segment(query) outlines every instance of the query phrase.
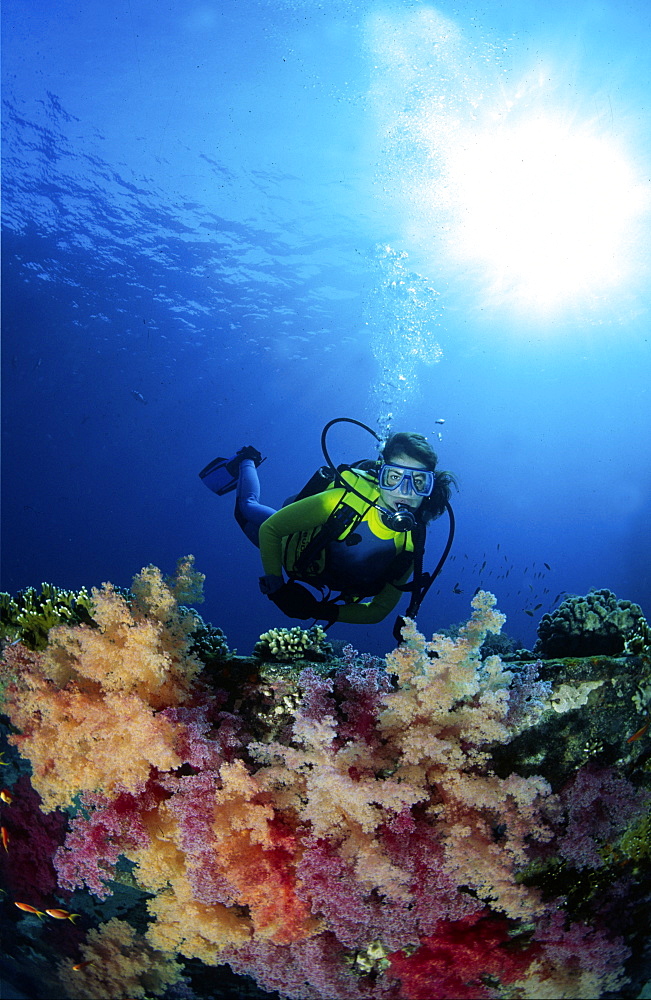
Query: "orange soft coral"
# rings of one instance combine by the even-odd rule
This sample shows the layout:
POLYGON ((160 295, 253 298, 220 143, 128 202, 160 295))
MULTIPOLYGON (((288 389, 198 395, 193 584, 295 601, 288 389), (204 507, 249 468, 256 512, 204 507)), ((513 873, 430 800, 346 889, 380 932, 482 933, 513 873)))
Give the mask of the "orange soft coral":
POLYGON ((309 905, 297 896, 295 867, 300 856, 297 838, 275 813, 255 777, 250 775, 240 760, 220 767, 222 787, 216 794, 214 827, 215 846, 219 866, 235 889, 237 904, 248 906, 257 936, 283 944, 309 937, 318 930, 318 923, 311 917, 309 905))

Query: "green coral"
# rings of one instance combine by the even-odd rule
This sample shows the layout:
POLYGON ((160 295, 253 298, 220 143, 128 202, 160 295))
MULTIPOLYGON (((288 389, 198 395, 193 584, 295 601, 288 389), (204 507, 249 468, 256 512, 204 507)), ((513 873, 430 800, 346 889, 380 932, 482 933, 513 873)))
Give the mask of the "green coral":
POLYGON ((306 630, 296 626, 290 629, 282 628, 274 628, 262 634, 255 646, 253 652, 255 657, 266 661, 289 662, 296 660, 303 660, 322 661, 332 654, 332 649, 326 641, 326 633, 324 629, 316 625, 306 630))
POLYGON ((629 827, 610 848, 608 853, 613 862, 619 865, 629 862, 639 865, 643 863, 647 865, 651 857, 651 812, 648 812, 629 827))
MULTIPOLYGON (((387 957, 391 951, 380 940, 374 940, 366 948, 358 950, 352 954, 345 956, 345 961, 351 968, 354 973, 364 977, 370 973, 383 973, 392 965, 387 957)), ((411 953, 414 949, 406 948, 407 953, 411 953)))
POLYGON ((643 616, 638 622, 634 630, 628 636, 625 642, 625 653, 635 655, 651 655, 651 627, 643 616))
POLYGON ((76 592, 62 589, 47 583, 42 583, 40 592, 31 586, 20 591, 14 597, 8 593, 0 593, 0 640, 11 643, 19 640, 32 650, 44 649, 47 644, 48 633, 51 628, 61 624, 76 625, 81 623, 92 624, 92 597, 84 587, 76 592))

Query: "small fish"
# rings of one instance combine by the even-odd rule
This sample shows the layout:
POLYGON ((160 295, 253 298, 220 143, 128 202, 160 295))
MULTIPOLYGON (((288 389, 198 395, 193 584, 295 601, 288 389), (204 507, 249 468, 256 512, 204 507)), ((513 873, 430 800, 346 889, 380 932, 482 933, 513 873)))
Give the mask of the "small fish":
POLYGON ((6 827, 2 826, 0 828, 0 838, 5 851, 8 851, 8 846, 10 842, 10 838, 6 827))
POLYGON ((90 961, 83 961, 72 966, 72 971, 80 971, 93 963, 90 961))
POLYGON ((440 418, 436 420, 435 423, 441 425, 445 423, 445 419, 444 418, 440 418))
POLYGON ((68 918, 73 924, 75 918, 81 915, 77 913, 71 913, 67 910, 54 908, 56 909, 46 909, 45 913, 55 919, 63 920, 68 918))
POLYGON ((524 613, 531 617, 533 617, 533 611, 526 609, 524 609, 524 613))
POLYGON ((537 611, 538 610, 543 606, 542 603, 538 603, 533 609, 533 611, 537 611))
POLYGON ((11 793, 8 789, 4 788, 0 791, 0 798, 4 802, 9 805, 13 802, 13 797, 11 793))
POLYGON ((546 562, 543 563, 543 564, 547 570, 551 571, 551 566, 546 562))
POLYGON ((23 911, 33 915, 38 915, 41 919, 45 914, 29 904, 24 903, 20 902, 15 902, 14 905, 23 911))
MULTIPOLYGON (((3 766, 10 766, 10 764, 9 763, 2 760, 0 760, 0 765, 3 766)), ((4 752, 0 752, 0 758, 4 756, 4 752)), ((12 643, 13 646, 16 643, 12 643)))
POLYGON ((146 405, 147 401, 141 393, 135 390, 131 390, 132 397, 138 401, 146 405))
POLYGON ((453 593, 458 594, 464 593, 463 592, 461 588, 460 589, 459 583, 456 583, 453 589, 453 593))
POLYGON ((485 559, 484 562, 483 562, 479 572, 482 573, 485 568, 487 564, 487 562, 485 559))
POLYGON ((649 722, 647 722, 631 736, 626 740, 627 743, 631 743, 639 739, 644 736, 647 731, 649 727, 649 722))

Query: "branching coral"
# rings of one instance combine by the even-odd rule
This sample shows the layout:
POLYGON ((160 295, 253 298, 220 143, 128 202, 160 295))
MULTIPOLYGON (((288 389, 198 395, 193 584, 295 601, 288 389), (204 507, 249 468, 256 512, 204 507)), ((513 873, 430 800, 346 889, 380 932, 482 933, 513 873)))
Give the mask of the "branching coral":
POLYGON ((72 624, 89 621, 92 603, 91 597, 85 588, 77 592, 68 591, 43 582, 39 593, 32 587, 26 588, 13 597, 7 593, 0 593, 0 638, 10 642, 18 639, 30 649, 43 649, 47 645, 49 629, 62 623, 72 624))
POLYGON ((305 630, 295 626, 290 629, 282 628, 274 628, 262 634, 254 647, 254 655, 259 658, 273 661, 288 662, 300 659, 322 661, 330 654, 331 648, 326 641, 326 632, 317 625, 305 630))

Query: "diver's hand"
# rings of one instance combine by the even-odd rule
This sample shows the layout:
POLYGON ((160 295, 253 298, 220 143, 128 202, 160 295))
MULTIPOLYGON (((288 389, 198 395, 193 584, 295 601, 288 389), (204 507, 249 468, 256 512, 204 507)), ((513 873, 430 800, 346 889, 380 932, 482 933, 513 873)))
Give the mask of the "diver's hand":
POLYGON ((261 593, 270 596, 283 586, 285 581, 282 575, 278 576, 272 574, 268 574, 259 578, 259 584, 261 593))
POLYGON ((393 629, 393 636, 396 641, 399 645, 405 641, 402 636, 402 629, 406 623, 405 619, 401 616, 398 616, 395 621, 393 629))
POLYGON ((285 614, 289 617, 301 619, 321 618, 321 602, 309 591, 294 581, 290 581, 277 588, 274 592, 267 594, 271 601, 285 614))

